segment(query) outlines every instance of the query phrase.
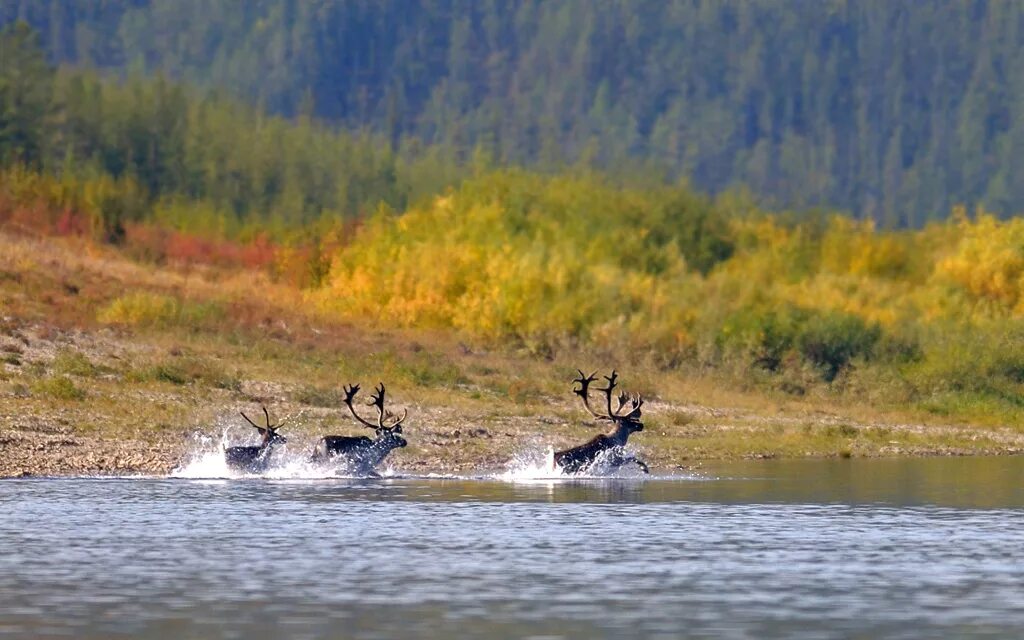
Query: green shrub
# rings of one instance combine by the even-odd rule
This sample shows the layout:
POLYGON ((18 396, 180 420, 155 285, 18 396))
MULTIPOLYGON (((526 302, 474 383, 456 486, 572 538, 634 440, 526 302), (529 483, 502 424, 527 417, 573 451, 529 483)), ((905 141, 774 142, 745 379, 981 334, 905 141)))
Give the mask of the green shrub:
POLYGON ((342 405, 343 401, 343 396, 339 388, 324 388, 312 385, 308 385, 296 390, 293 394, 293 398, 296 402, 310 406, 329 408, 336 408, 342 405))
POLYGON ((164 326, 172 324, 177 318, 179 313, 179 303, 175 298, 168 296, 147 292, 132 292, 116 299, 98 313, 98 320, 103 323, 114 324, 123 324, 131 326, 164 326))
POLYGON ((918 362, 925 356, 919 337, 913 332, 903 329, 899 329, 894 332, 887 331, 882 334, 874 349, 874 354, 877 359, 882 361, 899 364, 918 362))
POLYGON ((143 376, 152 380, 162 382, 167 382, 179 385, 183 385, 194 379, 184 368, 175 365, 159 364, 144 370, 143 376))
POLYGON ((129 380, 136 382, 164 382, 177 385, 199 383, 216 388, 235 390, 240 390, 240 382, 237 377, 229 374, 213 363, 194 358, 176 358, 133 370, 128 376, 129 380))
POLYGON ((96 375, 98 369, 85 355, 80 352, 68 349, 64 349, 57 353, 52 364, 53 371, 57 374, 73 375, 83 377, 91 377, 96 375))
POLYGON ((117 298, 98 313, 98 320, 103 323, 112 324, 122 324, 131 326, 164 328, 172 326, 197 327, 214 325, 225 317, 224 307, 214 302, 195 302, 181 301, 174 297, 150 292, 133 292, 117 298))
POLYGON ((459 366, 442 354, 421 348, 411 353, 397 351, 389 349, 369 357, 348 356, 339 362, 338 373, 342 380, 355 381, 364 381, 364 386, 374 380, 393 381, 397 383, 404 381, 420 387, 452 387, 469 381, 459 366))
POLYGON ((1002 322, 989 325, 948 324, 932 327, 923 340, 923 357, 903 369, 904 376, 917 391, 923 408, 941 414, 967 413, 972 414, 1010 415, 1024 407, 1024 328, 1007 328, 1002 322))
MULTIPOLYGON (((867 323, 857 316, 833 312, 815 312, 783 305, 771 309, 745 308, 733 313, 723 321, 716 338, 716 343, 725 355, 738 355, 746 365, 761 368, 771 372, 780 372, 790 353, 817 369, 823 381, 830 382, 855 358, 870 358, 883 333, 878 325, 867 323)), ((893 349, 912 350, 907 344, 893 349)))
POLYGON ((798 310, 786 307, 775 309, 743 309, 732 314, 722 323, 715 341, 723 352, 739 354, 746 364, 772 371, 777 371, 783 362, 787 353, 793 348, 799 325, 804 314, 798 310))
POLYGON ((178 317, 176 321, 179 326, 190 327, 209 327, 218 325, 226 316, 224 306, 216 302, 199 302, 185 301, 180 304, 178 317))
MULTIPOLYGON (((710 201, 705 198, 677 190, 657 206, 651 218, 657 223, 651 224, 646 239, 647 249, 650 255, 657 256, 661 248, 673 242, 685 259, 687 266, 705 275, 716 265, 728 259, 735 251, 735 244, 728 220, 719 208, 714 207, 710 201)), ((655 263, 646 266, 652 270, 659 265, 655 263)))
POLYGON ((819 369, 824 380, 830 383, 850 361, 858 357, 869 358, 875 345, 881 337, 881 328, 876 324, 869 324, 857 316, 838 313, 821 313, 810 316, 800 328, 796 340, 797 347, 805 360, 819 369))
POLYGON ((71 379, 64 375, 52 377, 44 378, 35 382, 31 387, 33 392, 60 400, 83 400, 86 396, 85 391, 75 386, 71 379))
POLYGON ((395 374, 421 387, 451 387, 468 381, 458 366, 451 362, 439 356, 428 354, 423 352, 407 360, 395 361, 393 367, 395 374))

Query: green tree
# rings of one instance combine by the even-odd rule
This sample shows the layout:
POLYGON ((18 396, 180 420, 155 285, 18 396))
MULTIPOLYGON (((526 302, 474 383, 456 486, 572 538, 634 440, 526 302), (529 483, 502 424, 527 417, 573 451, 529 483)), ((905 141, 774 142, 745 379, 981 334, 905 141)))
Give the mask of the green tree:
POLYGON ((46 129, 52 106, 53 84, 54 71, 46 61, 45 55, 39 44, 37 36, 26 22, 17 22, 0 31, 0 161, 7 163, 16 162, 35 167, 42 165, 46 151, 47 138, 46 129))

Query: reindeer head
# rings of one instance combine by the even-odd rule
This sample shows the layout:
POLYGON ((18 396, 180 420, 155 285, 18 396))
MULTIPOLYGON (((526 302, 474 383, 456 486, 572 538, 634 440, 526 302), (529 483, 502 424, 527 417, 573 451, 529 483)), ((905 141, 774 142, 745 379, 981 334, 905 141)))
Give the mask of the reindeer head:
POLYGON ((378 412, 378 418, 375 424, 361 417, 356 411, 353 403, 356 395, 360 389, 360 385, 351 385, 342 388, 345 394, 345 403, 356 420, 365 426, 375 431, 377 443, 390 450, 407 446, 407 441, 401 436, 403 423, 407 416, 407 410, 403 411, 402 415, 398 416, 385 408, 385 395, 386 391, 383 383, 380 383, 367 405, 376 407, 378 412))
POLYGON ((262 407, 265 417, 266 425, 262 427, 251 420, 241 411, 240 415, 261 434, 261 446, 265 447, 278 444, 283 444, 287 442, 287 438, 277 432, 283 424, 272 425, 269 418, 269 414, 265 406, 262 407))
POLYGON ((613 422, 617 428, 625 429, 627 434, 642 431, 644 427, 641 421, 643 400, 638 394, 632 396, 622 392, 617 395, 617 406, 613 410, 613 397, 618 375, 614 369, 609 376, 604 377, 608 384, 603 388, 597 388, 606 395, 607 413, 601 413, 593 409, 589 403, 589 385, 596 380, 596 372, 586 376, 582 371, 578 369, 579 377, 573 381, 580 386, 573 389, 574 393, 582 398, 583 403, 588 412, 599 420, 607 420, 613 422))

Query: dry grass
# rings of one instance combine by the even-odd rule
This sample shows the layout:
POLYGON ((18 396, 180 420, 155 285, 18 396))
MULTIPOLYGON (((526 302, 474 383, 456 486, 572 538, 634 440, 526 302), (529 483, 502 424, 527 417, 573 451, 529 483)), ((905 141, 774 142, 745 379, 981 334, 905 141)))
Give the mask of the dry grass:
MULTIPOLYGON (((409 407, 408 435, 411 446, 398 454, 395 462, 404 468, 441 471, 499 468, 517 451, 576 443, 596 432, 569 390, 577 366, 595 370, 613 365, 598 354, 578 350, 540 359, 511 349, 466 343, 457 336, 437 332, 386 331, 329 322, 305 311, 300 292, 268 281, 262 274, 161 268, 133 263, 114 251, 72 241, 0 236, 0 476, 23 470, 167 470, 195 431, 218 434, 225 425, 237 425, 236 435, 244 434, 237 411, 265 404, 278 416, 292 415, 289 431, 294 441, 312 443, 320 434, 358 432, 339 405, 339 387, 357 381, 367 388, 383 380, 396 407, 409 407), (133 295, 194 305, 217 304, 218 313, 200 317, 178 314, 169 322, 128 323, 99 321, 116 300, 133 295), (124 442, 132 443, 135 458, 122 452, 124 442), (52 461, 79 456, 81 465, 52 461)), ((662 370, 642 363, 619 363, 624 387, 647 395, 646 430, 635 441, 655 466, 670 467, 701 459, 790 456, 848 456, 1009 452, 1024 449, 1024 436, 1012 428, 940 424, 926 416, 883 411, 870 406, 842 404, 825 390, 799 397, 733 388, 714 375, 662 370)))

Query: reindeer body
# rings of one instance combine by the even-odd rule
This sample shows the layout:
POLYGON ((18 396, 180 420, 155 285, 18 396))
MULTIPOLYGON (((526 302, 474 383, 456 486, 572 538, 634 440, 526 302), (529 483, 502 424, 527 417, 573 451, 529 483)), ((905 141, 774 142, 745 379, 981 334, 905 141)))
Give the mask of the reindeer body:
POLYGON ((644 430, 640 421, 642 400, 639 396, 629 397, 624 394, 619 395, 618 409, 613 411, 611 397, 616 384, 617 374, 613 370, 611 376, 605 376, 609 386, 601 390, 607 395, 607 413, 603 414, 596 411, 590 406, 588 392, 590 383, 596 379, 594 375, 586 376, 580 370, 580 378, 574 381, 582 385, 573 391, 582 398, 585 407, 596 419, 612 421, 615 426, 610 432, 598 435, 586 443, 554 453, 554 463, 562 472, 570 475, 590 471, 596 466, 607 467, 614 470, 628 463, 636 463, 644 473, 649 473, 649 468, 645 463, 634 456, 625 454, 624 448, 627 443, 630 434, 644 430), (622 414, 623 408, 629 408, 629 413, 622 414))
POLYGON ((376 437, 330 435, 322 437, 317 443, 310 458, 310 462, 321 463, 340 459, 344 464, 347 471, 357 475, 376 476, 376 468, 393 449, 406 447, 407 441, 401 436, 402 430, 401 424, 407 416, 407 412, 400 417, 396 416, 385 409, 385 388, 382 382, 371 399, 370 404, 378 409, 378 419, 376 424, 362 418, 356 411, 352 403, 359 390, 359 385, 345 386, 345 403, 356 420, 362 425, 374 430, 376 437))
POLYGON ((365 436, 324 436, 318 441, 310 460, 319 463, 340 459, 349 472, 359 475, 371 475, 375 473, 375 469, 392 450, 406 446, 407 442, 403 438, 390 434, 375 439, 365 436))
POLYGON ((238 471, 249 473, 263 473, 269 465, 273 446, 261 445, 252 446, 236 446, 224 448, 225 460, 228 467, 238 471))
POLYGON ((225 461, 228 467, 234 470, 249 473, 263 473, 269 466, 273 449, 287 442, 287 438, 277 433, 281 425, 271 425, 267 409, 263 407, 266 418, 266 427, 261 427, 248 418, 245 414, 241 413, 242 417, 260 433, 262 439, 260 445, 248 446, 233 446, 224 448, 225 461))

